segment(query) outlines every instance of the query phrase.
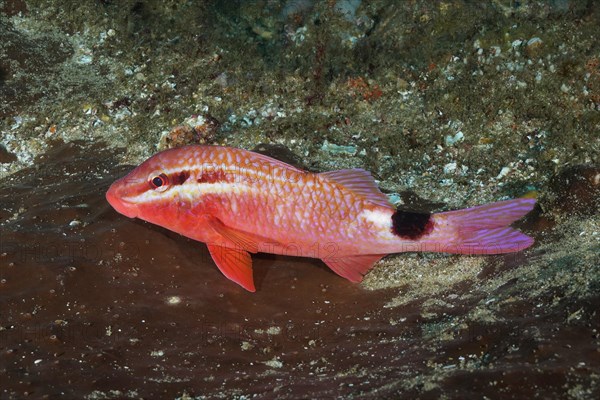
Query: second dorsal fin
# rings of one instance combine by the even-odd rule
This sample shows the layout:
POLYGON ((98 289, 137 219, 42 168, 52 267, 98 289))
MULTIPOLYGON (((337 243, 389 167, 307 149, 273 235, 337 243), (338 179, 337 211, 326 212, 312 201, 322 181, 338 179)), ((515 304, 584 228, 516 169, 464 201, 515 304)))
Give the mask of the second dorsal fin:
POLYGON ((324 172, 318 175, 324 178, 333 181, 343 186, 357 194, 362 196, 370 202, 388 208, 394 208, 385 194, 380 191, 374 179, 368 171, 358 168, 356 169, 345 169, 341 170, 324 172))

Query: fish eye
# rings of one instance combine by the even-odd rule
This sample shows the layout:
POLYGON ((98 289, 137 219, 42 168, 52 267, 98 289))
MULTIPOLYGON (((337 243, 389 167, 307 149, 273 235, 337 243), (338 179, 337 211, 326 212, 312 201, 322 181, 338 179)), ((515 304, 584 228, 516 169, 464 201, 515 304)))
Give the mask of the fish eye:
POLYGON ((163 191, 167 189, 169 184, 169 181, 167 175, 163 173, 162 173, 158 175, 155 174, 151 175, 149 179, 149 183, 151 188, 157 191, 163 191))

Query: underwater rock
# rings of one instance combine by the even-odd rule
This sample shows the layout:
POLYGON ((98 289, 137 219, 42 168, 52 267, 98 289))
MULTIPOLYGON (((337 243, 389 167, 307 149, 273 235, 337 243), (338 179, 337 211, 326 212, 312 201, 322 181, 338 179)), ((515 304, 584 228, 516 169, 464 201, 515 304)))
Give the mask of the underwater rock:
MULTIPOLYGON (((40 98, 51 96, 58 86, 54 80, 53 73, 58 66, 73 52, 68 42, 50 34, 36 35, 28 34, 24 30, 19 30, 3 19, 0 24, 0 72, 0 117, 11 115, 15 114, 22 105, 35 101, 40 98)), ((9 2, 13 6, 5 5, 7 12, 22 12, 22 6, 17 2, 9 2)))
POLYGON ((14 154, 10 152, 2 145, 0 145, 0 163, 10 163, 14 161, 17 161, 17 156, 14 154))
POLYGON ((252 151, 268 156, 291 165, 298 168, 303 169, 307 169, 301 159, 289 149, 283 145, 279 144, 269 144, 261 143, 256 146, 252 151))
POLYGON ((335 11, 336 11, 342 15, 348 20, 351 21, 356 17, 356 12, 361 3, 361 0, 338 0, 334 6, 335 11))
POLYGON ((195 144, 212 144, 218 132, 220 126, 220 122, 210 115, 199 115, 187 119, 183 124, 175 127, 161 138, 159 145, 159 150, 161 150, 195 144))
POLYGON ((285 4, 281 12, 282 18, 288 18, 297 15, 307 14, 311 11, 314 6, 314 2, 310 0, 288 0, 285 4))
POLYGON ((556 210, 560 213, 575 213, 585 215, 591 215, 597 213, 600 207, 600 166, 596 165, 576 165, 565 169, 561 171, 552 178, 550 182, 550 188, 549 201, 550 207, 556 210))
POLYGON ((326 139, 321 146, 321 150, 333 154, 342 154, 355 155, 357 150, 355 146, 347 145, 346 146, 328 142, 326 139))
POLYGON ((8 17, 14 16, 20 13, 27 14, 28 10, 26 2, 23 0, 13 0, 11 1, 6 1, 0 4, 0 12, 8 17))
POLYGON ((538 37, 534 37, 530 39, 529 39, 526 44, 525 50, 529 57, 535 57, 540 55, 543 47, 543 41, 538 37))

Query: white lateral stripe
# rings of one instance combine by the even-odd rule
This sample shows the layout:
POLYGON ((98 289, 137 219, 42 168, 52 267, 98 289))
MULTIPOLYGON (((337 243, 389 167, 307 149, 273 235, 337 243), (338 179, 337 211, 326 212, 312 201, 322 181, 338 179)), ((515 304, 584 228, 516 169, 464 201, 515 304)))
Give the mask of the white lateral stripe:
POLYGON ((160 199, 165 199, 177 197, 182 200, 192 201, 202 195, 207 194, 237 194, 259 192, 256 187, 254 187, 238 183, 202 183, 190 182, 179 185, 175 185, 171 187, 163 192, 156 191, 150 188, 145 192, 135 196, 124 199, 129 202, 136 204, 148 203, 160 199))

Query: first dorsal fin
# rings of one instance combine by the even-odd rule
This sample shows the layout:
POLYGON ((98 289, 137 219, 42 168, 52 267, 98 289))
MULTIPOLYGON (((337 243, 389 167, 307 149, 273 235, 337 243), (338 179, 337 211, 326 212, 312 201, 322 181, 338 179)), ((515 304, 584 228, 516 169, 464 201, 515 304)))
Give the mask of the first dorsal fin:
POLYGON ((355 169, 345 169, 341 170, 324 172, 318 175, 335 182, 343 186, 357 194, 363 196, 364 198, 372 203, 389 208, 394 208, 385 194, 380 191, 374 179, 368 171, 359 168, 355 169))
POLYGON ((292 165, 285 162, 269 156, 255 151, 252 151, 254 160, 257 160, 264 164, 277 166, 284 169, 293 171, 301 173, 306 173, 306 172, 292 165))

